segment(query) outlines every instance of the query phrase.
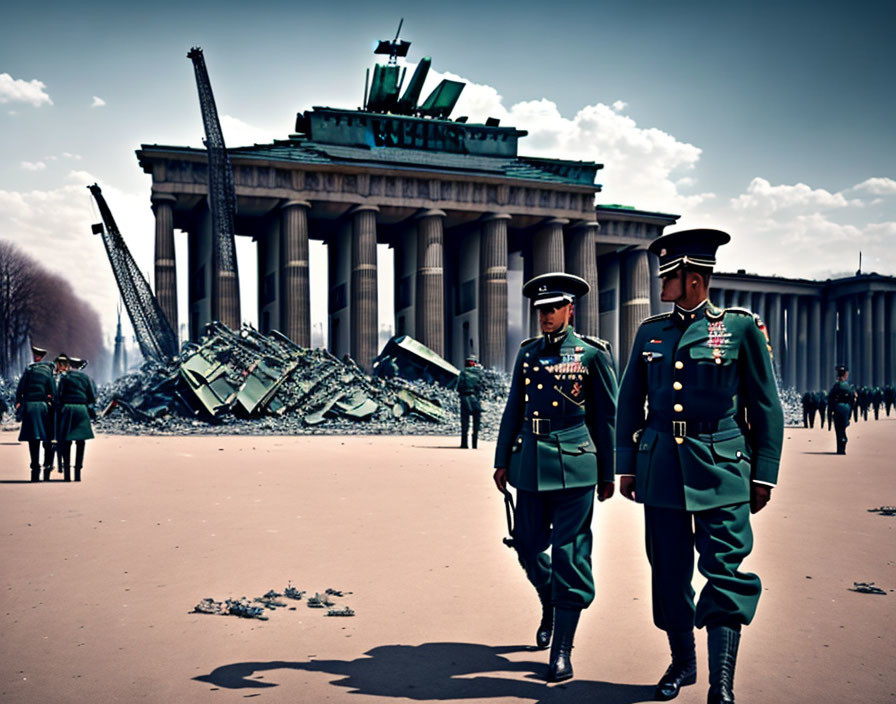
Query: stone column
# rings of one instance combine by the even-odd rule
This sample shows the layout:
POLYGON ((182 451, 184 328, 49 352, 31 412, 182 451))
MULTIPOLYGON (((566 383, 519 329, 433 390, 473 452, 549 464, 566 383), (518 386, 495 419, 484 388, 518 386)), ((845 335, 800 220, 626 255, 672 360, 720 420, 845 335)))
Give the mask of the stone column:
MULTIPOLYGON (((530 255, 532 277, 551 272, 565 272, 563 233, 563 228, 569 221, 565 219, 553 218, 543 222, 532 237, 530 255)), ((530 313, 530 335, 540 335, 537 312, 531 308, 530 313)))
POLYGON ((810 309, 809 300, 805 297, 801 297, 799 303, 798 357, 797 378, 797 388, 802 392, 811 390, 809 380, 809 323, 810 309))
POLYGON ((624 254, 622 264, 624 272, 621 277, 620 316, 620 334, 619 351, 620 359, 628 359, 635 336, 642 320, 649 316, 650 304, 648 251, 644 249, 635 249, 624 254))
POLYGON ((829 389, 830 382, 835 372, 835 367, 838 362, 837 357, 836 302, 830 299, 824 302, 823 311, 823 330, 821 340, 821 351, 820 376, 821 388, 826 391, 829 389))
POLYGON ((176 338, 179 338, 178 323, 176 269, 173 221, 173 207, 176 201, 176 197, 165 194, 155 194, 152 198, 152 206, 155 216, 155 294, 161 308, 172 328, 176 338))
MULTIPOLYGON (((797 295, 789 295, 786 303, 787 321, 787 339, 786 362, 784 377, 784 384, 786 388, 796 387, 798 380, 797 375, 798 361, 799 357, 798 352, 799 346, 798 342, 799 334, 799 328, 798 324, 799 316, 799 299, 797 295)), ((803 390, 797 389, 801 394, 803 390)))
POLYGON ((281 217, 279 263, 279 287, 280 331, 301 347, 311 347, 311 341, 308 224, 308 211, 311 207, 310 203, 303 201, 288 201, 281 206, 281 217))
POLYGON ((869 291, 862 296, 862 341, 862 364, 861 383, 864 385, 871 385, 873 376, 873 342, 874 332, 873 323, 874 319, 873 310, 873 303, 872 293, 869 291))
POLYGON ((821 300, 816 297, 809 299, 808 334, 807 340, 808 350, 808 372, 807 385, 809 390, 816 391, 822 388, 820 368, 820 361, 823 342, 822 335, 821 300))
POLYGON ((589 293, 575 301, 575 330, 586 335, 599 336, 599 285, 596 255, 596 238, 600 225, 596 222, 586 222, 577 224, 569 229, 567 240, 568 247, 567 268, 568 273, 581 277, 588 282, 591 288, 589 293))
POLYGON ((446 215, 442 210, 426 210, 417 216, 417 259, 415 297, 415 338, 439 355, 444 356, 444 337, 445 319, 443 265, 443 220, 446 215))
POLYGON ((377 354, 378 338, 377 273, 376 230, 376 214, 379 209, 375 206, 360 206, 352 210, 350 309, 351 313, 350 350, 351 357, 367 372, 371 372, 373 359, 377 354))
POLYGON ((896 293, 887 293, 887 309, 885 315, 887 319, 887 358, 885 379, 887 384, 896 384, 896 293))
POLYGON ((783 359, 784 349, 784 340, 781 328, 781 296, 777 293, 769 293, 767 297, 768 312, 767 327, 769 335, 769 343, 772 347, 773 363, 778 376, 782 376, 782 369, 781 364, 783 359))
POLYGON ((479 355, 482 365, 489 368, 504 369, 506 365, 507 319, 507 230, 511 216, 507 214, 492 214, 482 219, 480 239, 480 265, 478 310, 479 344, 479 355))
POLYGON ((856 309, 855 300, 852 296, 846 296, 842 302, 841 329, 841 335, 842 359, 838 361, 838 364, 842 363, 849 367, 853 375, 857 370, 858 363, 855 355, 854 346, 856 309))
POLYGON ((885 357, 886 347, 885 343, 886 339, 885 330, 885 300, 886 294, 883 292, 874 293, 873 306, 873 312, 874 316, 873 327, 874 360, 873 365, 873 372, 870 383, 880 386, 885 385, 885 357))

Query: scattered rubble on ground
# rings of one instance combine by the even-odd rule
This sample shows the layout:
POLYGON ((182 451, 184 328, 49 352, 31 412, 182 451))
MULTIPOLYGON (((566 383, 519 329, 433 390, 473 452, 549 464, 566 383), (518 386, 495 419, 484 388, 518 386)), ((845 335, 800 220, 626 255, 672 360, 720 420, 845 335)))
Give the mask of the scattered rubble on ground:
MULTIPOLYGON (((244 596, 238 599, 227 598, 222 602, 207 596, 194 606, 193 612, 214 615, 230 615, 242 618, 251 618, 261 620, 268 620, 265 610, 275 611, 280 608, 295 610, 295 606, 290 606, 280 598, 300 600, 305 590, 298 591, 290 582, 282 594, 272 589, 262 595, 251 600, 244 596)), ((347 606, 338 609, 330 597, 354 593, 329 588, 322 594, 317 592, 306 600, 306 605, 311 608, 327 608, 326 617, 346 617, 355 615, 355 611, 347 606)))
MULTIPOLYGON (((276 331, 266 337, 247 325, 237 333, 217 322, 207 325, 199 343, 188 343, 168 365, 147 363, 140 372, 126 376, 100 389, 98 431, 127 434, 397 434, 446 435, 460 432, 458 395, 450 387, 453 367, 410 337, 397 338, 403 345, 392 345, 405 356, 396 360, 397 376, 369 376, 350 358, 339 359, 324 349, 304 349, 276 331), (439 367, 439 375, 428 371, 439 367)), ((495 437, 509 385, 508 375, 490 370, 485 373, 483 438, 495 437)))

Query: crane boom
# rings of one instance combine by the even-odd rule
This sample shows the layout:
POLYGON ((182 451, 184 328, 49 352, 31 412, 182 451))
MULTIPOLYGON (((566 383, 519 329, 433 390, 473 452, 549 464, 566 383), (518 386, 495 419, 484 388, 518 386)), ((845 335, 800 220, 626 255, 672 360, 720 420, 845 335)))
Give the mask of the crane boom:
POLYGON ((96 201, 105 227, 95 224, 93 233, 101 234, 121 296, 130 319, 141 351, 145 359, 164 363, 178 354, 178 343, 177 338, 149 285, 127 247, 98 184, 87 186, 96 201))
POLYGON ((194 46, 187 55, 193 63, 206 139, 205 143, 208 155, 208 176, 209 206, 212 218, 212 291, 211 308, 212 318, 220 321, 233 329, 239 329, 241 322, 237 263, 235 251, 235 229, 236 199, 232 167, 228 157, 202 49, 194 46))

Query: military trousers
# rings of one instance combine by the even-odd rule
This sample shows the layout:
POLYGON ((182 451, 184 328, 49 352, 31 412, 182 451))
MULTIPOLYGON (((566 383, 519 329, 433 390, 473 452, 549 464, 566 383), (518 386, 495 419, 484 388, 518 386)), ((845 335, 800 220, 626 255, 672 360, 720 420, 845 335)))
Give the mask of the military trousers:
POLYGON ((472 419, 472 435, 474 439, 478 439, 480 429, 481 411, 477 410, 466 410, 462 403, 461 408, 461 433, 462 445, 466 446, 470 425, 472 419))
POLYGON ((749 502, 696 512, 645 506, 646 547, 652 571, 651 580, 654 624, 664 631, 688 631, 694 627, 727 626, 738 628, 752 622, 761 592, 761 581, 757 575, 739 571, 740 564, 751 551, 753 543, 749 502), (695 606, 692 582, 694 565, 695 548, 699 555, 698 568, 707 581, 695 606))
POLYGON ((540 594, 550 595, 552 606, 571 609, 583 609, 590 605, 595 596, 591 557, 593 540, 591 527, 594 505, 594 486, 541 492, 517 490, 513 537, 519 560, 529 580, 540 594))
POLYGON ((835 431, 836 439, 837 454, 845 454, 846 450, 846 445, 848 440, 846 430, 850 423, 850 410, 848 406, 844 404, 838 404, 833 413, 833 422, 835 431))

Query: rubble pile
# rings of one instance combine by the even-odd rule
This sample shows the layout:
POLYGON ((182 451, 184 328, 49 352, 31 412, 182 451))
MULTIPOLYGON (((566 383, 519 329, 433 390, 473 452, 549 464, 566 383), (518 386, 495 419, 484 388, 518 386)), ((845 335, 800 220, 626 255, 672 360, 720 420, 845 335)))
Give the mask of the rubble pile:
MULTIPOLYGON (((386 378, 368 376, 351 358, 337 358, 326 350, 302 348, 275 330, 268 337, 246 325, 237 333, 220 323, 210 323, 198 343, 189 343, 168 365, 148 364, 138 373, 128 375, 99 390, 100 416, 95 427, 102 432, 128 434, 314 434, 451 434, 460 432, 458 394, 449 386, 417 379, 412 381, 399 376, 386 378)), ((509 376, 488 370, 484 376, 482 437, 494 438, 509 386, 509 376)))
POLYGON ((800 394, 793 388, 781 389, 779 381, 779 394, 781 401, 784 414, 784 423, 785 427, 802 427, 803 423, 802 398, 800 394))

